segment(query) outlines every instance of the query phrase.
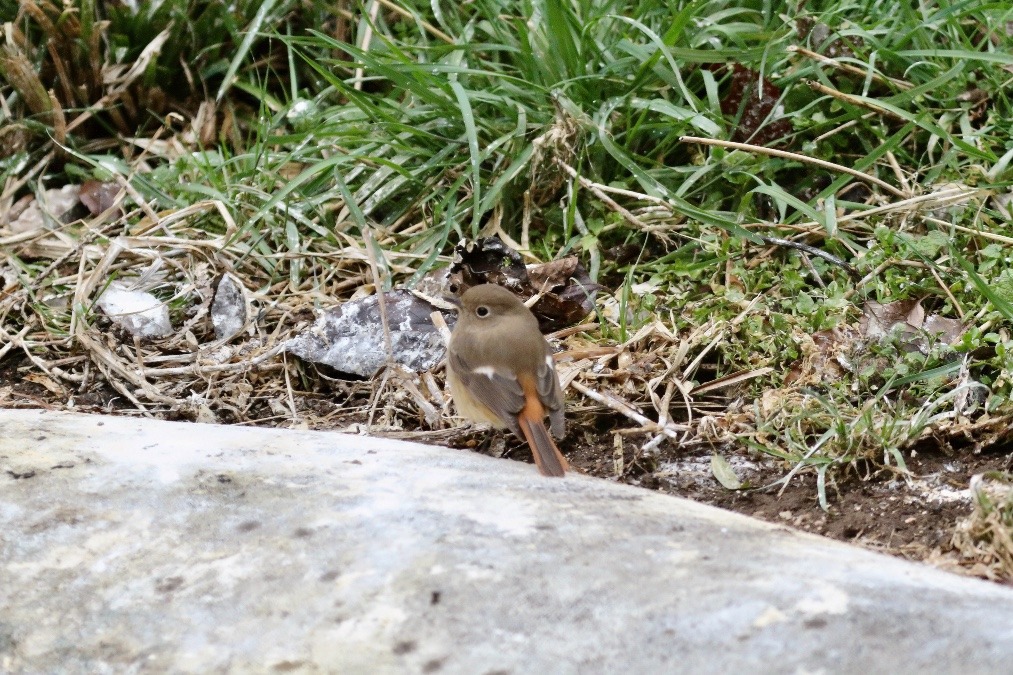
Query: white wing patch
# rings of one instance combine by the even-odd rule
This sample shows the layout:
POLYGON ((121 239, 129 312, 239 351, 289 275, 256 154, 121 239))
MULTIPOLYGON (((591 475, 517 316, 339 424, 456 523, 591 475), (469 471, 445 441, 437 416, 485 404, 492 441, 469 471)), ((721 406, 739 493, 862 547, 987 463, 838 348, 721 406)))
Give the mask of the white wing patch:
POLYGON ((554 369, 554 360, 552 355, 547 355, 545 361, 549 369, 552 370, 554 369))
POLYGON ((490 366, 481 366, 473 369, 474 374, 483 375, 487 377, 491 380, 495 377, 496 373, 495 369, 490 366))

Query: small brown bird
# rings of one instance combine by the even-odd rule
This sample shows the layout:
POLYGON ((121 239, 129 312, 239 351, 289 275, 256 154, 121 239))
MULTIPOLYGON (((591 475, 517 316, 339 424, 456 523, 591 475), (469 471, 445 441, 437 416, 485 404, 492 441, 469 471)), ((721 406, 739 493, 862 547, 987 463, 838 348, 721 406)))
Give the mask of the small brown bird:
POLYGON ((507 428, 528 442, 540 473, 549 476, 563 476, 569 465, 546 430, 543 417, 549 416, 553 435, 560 439, 565 433, 564 400, 549 345, 539 330, 537 319, 521 301, 505 288, 492 284, 482 284, 469 289, 461 296, 459 316, 448 347, 448 380, 452 396, 460 414, 475 421, 488 423, 497 428, 507 428))

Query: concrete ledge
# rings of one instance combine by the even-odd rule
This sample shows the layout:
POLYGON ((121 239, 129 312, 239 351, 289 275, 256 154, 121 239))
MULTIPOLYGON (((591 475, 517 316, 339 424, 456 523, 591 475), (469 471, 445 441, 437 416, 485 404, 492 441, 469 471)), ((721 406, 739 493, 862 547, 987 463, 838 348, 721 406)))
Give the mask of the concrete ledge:
POLYGON ((532 466, 428 446, 337 434, 213 426, 35 411, 0 411, 0 672, 110 672, 575 673, 634 672, 1009 672, 1013 649, 1013 591, 777 527, 703 505, 584 477, 543 479, 532 466))

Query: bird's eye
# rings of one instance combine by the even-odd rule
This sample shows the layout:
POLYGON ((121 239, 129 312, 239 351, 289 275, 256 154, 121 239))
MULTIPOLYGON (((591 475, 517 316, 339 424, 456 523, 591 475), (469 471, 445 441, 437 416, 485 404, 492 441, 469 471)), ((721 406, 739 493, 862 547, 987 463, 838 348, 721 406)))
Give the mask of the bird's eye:
POLYGON ((485 317, 489 315, 489 311, 488 307, 484 306, 478 306, 475 311, 477 316, 481 317, 485 317))
POLYGON ((455 282, 449 284, 448 289, 451 294, 457 295, 460 290, 460 285, 455 282))

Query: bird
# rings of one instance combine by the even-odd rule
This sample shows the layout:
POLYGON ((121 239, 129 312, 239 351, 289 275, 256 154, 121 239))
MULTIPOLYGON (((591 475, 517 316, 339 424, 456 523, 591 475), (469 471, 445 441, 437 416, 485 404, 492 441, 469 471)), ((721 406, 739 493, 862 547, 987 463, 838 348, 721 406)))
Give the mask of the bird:
POLYGON ((567 461, 546 429, 544 418, 549 417, 552 434, 559 438, 565 436, 565 416, 564 401, 550 346, 541 333, 535 315, 512 293, 498 284, 480 284, 467 289, 459 298, 458 318, 448 346, 447 377, 452 397, 460 414, 474 421, 487 423, 499 429, 507 428, 528 443, 541 475, 562 477, 568 468, 567 461))

